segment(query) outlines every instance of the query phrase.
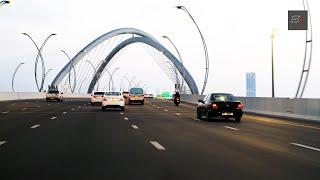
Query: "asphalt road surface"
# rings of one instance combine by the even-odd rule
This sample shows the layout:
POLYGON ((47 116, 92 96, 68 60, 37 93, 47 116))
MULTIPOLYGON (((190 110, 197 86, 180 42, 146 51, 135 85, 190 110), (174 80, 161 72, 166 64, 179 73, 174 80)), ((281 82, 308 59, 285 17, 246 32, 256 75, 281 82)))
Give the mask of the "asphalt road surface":
POLYGON ((125 111, 112 111, 102 112, 100 107, 89 105, 88 99, 78 99, 70 100, 66 99, 64 103, 52 102, 48 103, 43 100, 14 101, 0 102, 0 180, 15 179, 31 180, 92 179, 170 179, 178 180, 199 179, 320 179, 320 124, 314 124, 248 115, 244 115, 241 123, 220 120, 208 121, 199 121, 196 117, 194 105, 182 104, 177 107, 170 101, 148 99, 145 105, 127 105, 125 111))

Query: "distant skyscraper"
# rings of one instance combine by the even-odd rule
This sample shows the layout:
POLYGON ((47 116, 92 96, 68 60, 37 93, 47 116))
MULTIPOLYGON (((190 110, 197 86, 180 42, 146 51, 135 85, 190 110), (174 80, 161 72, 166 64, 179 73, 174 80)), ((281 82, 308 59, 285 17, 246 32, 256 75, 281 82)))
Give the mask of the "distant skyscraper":
POLYGON ((249 97, 256 97, 256 78, 255 73, 251 73, 253 72, 249 73, 246 73, 246 96, 249 97))

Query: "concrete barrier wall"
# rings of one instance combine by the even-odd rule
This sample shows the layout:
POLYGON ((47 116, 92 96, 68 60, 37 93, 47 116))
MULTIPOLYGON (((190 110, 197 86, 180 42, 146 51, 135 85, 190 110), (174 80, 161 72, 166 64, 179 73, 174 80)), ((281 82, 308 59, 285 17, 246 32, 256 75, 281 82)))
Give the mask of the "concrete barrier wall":
MULTIPOLYGON (((44 99, 45 97, 45 93, 31 92, 18 92, 14 93, 10 92, 1 92, 0 95, 0 101, 16 100, 31 99, 44 99)), ((62 95, 64 96, 62 97, 67 98, 89 98, 90 96, 90 94, 71 94, 67 93, 62 95)))
MULTIPOLYGON (((239 100, 244 103, 245 108, 244 111, 253 113, 269 115, 282 116, 295 118, 295 117, 303 119, 305 118, 311 119, 320 120, 320 99, 298 98, 300 99, 279 98, 255 97, 238 97, 239 100)), ((198 100, 204 98, 204 96, 198 95, 181 95, 181 101, 196 104, 198 104, 198 100)))

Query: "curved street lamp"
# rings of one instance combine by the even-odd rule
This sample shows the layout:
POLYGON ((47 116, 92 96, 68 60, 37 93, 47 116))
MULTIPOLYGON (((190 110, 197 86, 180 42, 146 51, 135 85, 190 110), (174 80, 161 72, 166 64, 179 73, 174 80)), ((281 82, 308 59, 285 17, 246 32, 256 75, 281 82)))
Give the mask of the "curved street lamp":
POLYGON ((206 64, 206 68, 204 81, 203 86, 201 93, 202 96, 204 92, 204 90, 205 90, 208 79, 209 69, 209 57, 207 47, 205 40, 201 31, 191 14, 186 8, 187 7, 181 6, 176 6, 177 9, 180 9, 187 13, 195 25, 196 26, 201 38, 203 45, 205 56, 206 64))
POLYGON ((68 79, 70 87, 71 87, 71 91, 73 94, 76 86, 76 72, 74 67, 73 62, 69 55, 63 50, 59 50, 65 54, 71 63, 70 63, 71 65, 69 69, 68 79), (71 86, 71 72, 72 68, 74 72, 74 83, 72 88, 71 86))
MULTIPOLYGON (((94 72, 93 76, 96 74, 97 70, 93 63, 91 61, 87 60, 85 61, 88 62, 91 66, 93 68, 94 72)), ((97 81, 97 84, 96 91, 98 91, 99 83, 99 81, 97 81)))
POLYGON ((35 62, 35 68, 34 72, 36 84, 37 87, 39 92, 40 92, 44 89, 43 88, 45 77, 45 66, 42 54, 42 51, 45 45, 51 36, 57 35, 53 33, 48 36, 42 44, 40 48, 38 46, 32 38, 28 33, 22 33, 22 34, 27 36, 33 43, 37 49, 38 51, 35 62), (37 69, 39 58, 40 57, 42 65, 42 79, 40 87, 39 86, 37 75, 37 69))
MULTIPOLYGON (((183 62, 182 57, 180 53, 175 45, 171 39, 167 36, 161 36, 165 39, 166 39, 172 44, 176 51, 179 57, 179 59, 182 65, 183 65, 183 62)), ((182 77, 181 82, 181 86, 179 90, 180 90, 181 93, 181 89, 182 91, 184 85, 184 81, 182 77)), ((176 75, 177 77, 178 72, 177 68, 175 68, 176 75)), ((185 70, 183 73, 183 76, 185 76, 185 70)), ((178 82, 177 80, 177 85, 180 81, 178 82)), ((178 81, 178 76, 177 79, 178 81)))
POLYGON ((109 86, 109 92, 110 90, 110 83, 112 79, 112 92, 114 90, 113 77, 114 73, 121 68, 116 68, 116 70, 115 68, 111 74, 110 73, 109 86))
POLYGON ((12 77, 12 81, 11 86, 13 93, 15 92, 14 89, 14 82, 15 76, 20 67, 24 64, 26 63, 23 62, 19 64, 18 65, 15 69, 12 77))
POLYGON ((302 0, 304 9, 308 11, 308 16, 309 26, 305 33, 305 47, 303 63, 302 69, 298 86, 295 96, 295 98, 302 98, 307 84, 308 79, 311 66, 312 58, 312 52, 313 48, 312 44, 312 34, 313 36, 312 25, 310 9, 308 2, 308 0, 302 0))

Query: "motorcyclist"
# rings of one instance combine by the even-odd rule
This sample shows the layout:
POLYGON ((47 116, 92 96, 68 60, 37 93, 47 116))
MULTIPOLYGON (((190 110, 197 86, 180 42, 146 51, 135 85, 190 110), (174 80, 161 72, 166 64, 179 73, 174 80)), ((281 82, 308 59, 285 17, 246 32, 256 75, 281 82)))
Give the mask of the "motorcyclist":
POLYGON ((180 95, 178 91, 174 94, 174 102, 177 106, 180 102, 180 95))
POLYGON ((177 91, 174 96, 176 98, 174 99, 179 98, 180 98, 180 95, 178 91, 177 91))

